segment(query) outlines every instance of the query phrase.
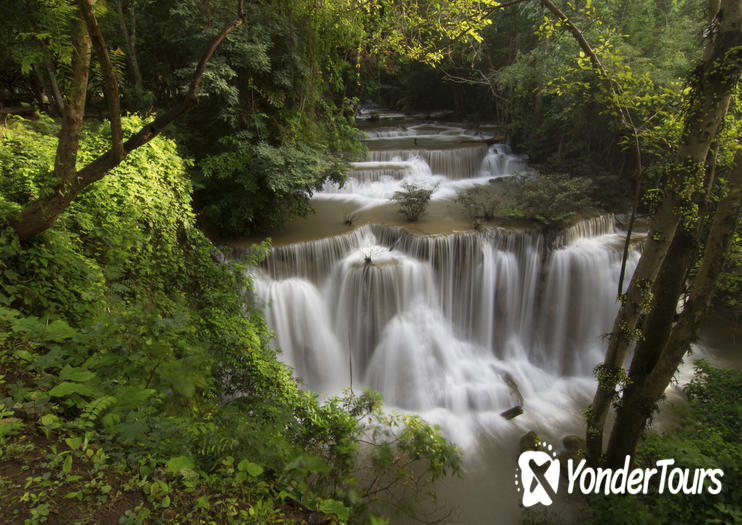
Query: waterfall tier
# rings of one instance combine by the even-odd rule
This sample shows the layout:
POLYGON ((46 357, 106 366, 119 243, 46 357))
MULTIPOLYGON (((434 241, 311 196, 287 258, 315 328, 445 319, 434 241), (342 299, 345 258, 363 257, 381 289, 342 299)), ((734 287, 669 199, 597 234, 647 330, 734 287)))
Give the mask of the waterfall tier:
POLYGON ((366 161, 352 163, 346 182, 341 186, 335 183, 327 183, 314 198, 357 202, 363 208, 380 206, 389 202, 395 193, 408 184, 436 189, 433 195, 433 200, 453 199, 459 190, 478 185, 486 184, 493 178, 510 176, 525 172, 527 167, 523 156, 513 154, 507 145, 496 143, 493 135, 469 131, 460 127, 436 125, 418 125, 403 128, 379 129, 368 133, 365 142, 369 149, 366 161))
MULTIPOLYGON (((439 236, 415 236, 393 227, 366 226, 346 235, 274 248, 255 276, 256 289, 285 358, 312 388, 321 389, 349 383, 349 367, 352 363, 354 385, 365 384, 380 391, 391 405, 418 411, 442 409, 454 413, 498 413, 518 402, 506 377, 517 384, 527 404, 543 395, 544 381, 571 376, 591 381, 591 371, 603 356, 602 334, 609 331, 618 306, 615 299, 621 256, 620 239, 611 216, 585 220, 562 233, 559 248, 547 249, 543 238, 535 233, 500 230, 439 236)), ((638 252, 632 251, 627 270, 632 272, 638 258, 638 252)))

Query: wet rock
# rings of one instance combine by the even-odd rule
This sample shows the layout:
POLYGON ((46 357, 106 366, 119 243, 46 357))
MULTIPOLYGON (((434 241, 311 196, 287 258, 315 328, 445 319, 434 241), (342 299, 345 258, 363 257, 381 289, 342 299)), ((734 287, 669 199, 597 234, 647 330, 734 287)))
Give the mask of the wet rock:
POLYGON ((509 372, 504 375, 504 381, 510 388, 518 401, 517 404, 518 406, 523 407, 524 405, 524 399, 515 380, 509 372))
POLYGON ((501 417, 505 418, 506 420, 510 420, 522 414, 524 409, 520 406, 515 406, 511 408, 500 413, 501 417))
POLYGON ((579 436, 575 435, 568 435, 563 438, 563 444, 564 448, 568 451, 577 451, 585 449, 585 443, 584 439, 579 436))
POLYGON ((324 515, 316 512, 309 514, 308 521, 308 525, 323 525, 330 522, 324 515))
POLYGON ((543 441, 538 434, 534 431, 530 431, 521 437, 520 444, 520 452, 531 451, 544 450, 543 441))
POLYGON ((561 474, 566 478, 568 474, 568 463, 571 459, 576 466, 584 457, 585 440, 579 436, 573 435, 568 435, 563 438, 562 443, 565 448, 558 456, 560 463, 561 474))
POLYGON ((210 254, 213 261, 218 264, 224 264, 229 261, 227 257, 219 248, 212 248, 210 254))
POLYGON ((577 464, 584 458, 582 450, 570 451, 566 450, 559 453, 557 457, 561 463, 561 467, 562 473, 566 476, 568 461, 572 460, 574 464, 577 464))

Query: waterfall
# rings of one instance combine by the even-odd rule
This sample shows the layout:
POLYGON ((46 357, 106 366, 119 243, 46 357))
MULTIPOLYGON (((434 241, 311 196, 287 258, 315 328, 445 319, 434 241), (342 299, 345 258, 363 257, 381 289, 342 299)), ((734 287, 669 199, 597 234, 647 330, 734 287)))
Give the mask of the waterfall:
MULTIPOLYGON (((591 371, 602 358, 604 343, 600 337, 610 329, 618 307, 615 294, 621 258, 621 234, 616 232, 612 216, 584 220, 561 233, 559 247, 548 249, 539 233, 500 230, 433 236, 414 236, 397 227, 364 226, 349 234, 274 248, 254 276, 257 294, 263 301, 266 317, 283 352, 283 358, 310 387, 330 393, 350 383, 348 363, 353 362, 353 385, 365 384, 380 391, 390 405, 419 412, 434 411, 445 425, 445 415, 470 414, 481 425, 502 425, 504 420, 493 416, 519 402, 509 383, 516 382, 527 406, 534 411, 567 399, 572 387, 560 380, 565 377, 581 378, 584 384, 592 384, 591 371), (556 383, 565 390, 553 393, 556 383)), ((639 253, 632 249, 627 271, 633 272, 639 253)))
POLYGON ((315 199, 322 199, 356 203, 363 209, 384 205, 406 184, 437 188, 432 200, 454 199, 458 190, 487 183, 493 178, 510 176, 526 172, 527 168, 524 156, 512 154, 508 145, 492 143, 496 138, 491 135, 467 130, 461 127, 428 124, 397 128, 382 128, 368 133, 365 142, 369 149, 366 161, 351 163, 351 169, 344 184, 329 182, 315 195, 315 199))
POLYGON ((614 214, 605 214, 582 220, 567 228, 557 236, 556 245, 561 246, 573 243, 581 239, 602 236, 616 233, 616 222, 614 214))
MULTIPOLYGON (((325 223, 339 220, 348 210, 368 213, 369 222, 345 233, 274 247, 259 268, 252 270, 255 289, 284 360, 311 389, 326 394, 338 393, 348 385, 378 389, 387 405, 422 414, 462 447, 475 446, 478 434, 503 432, 516 426, 557 426, 574 411, 575 400, 589 398, 596 385, 592 370, 604 357, 603 335, 610 330, 619 305, 615 299, 624 238, 611 214, 586 218, 547 238, 536 232, 495 228, 480 232, 445 229, 446 235, 414 235, 401 228, 376 224, 398 215, 390 199, 407 183, 437 188, 432 197, 437 215, 429 220, 446 220, 446 207, 454 206, 457 191, 488 184, 493 179, 527 172, 526 158, 514 154, 493 136, 451 125, 419 124, 375 129, 367 133, 368 158, 352 164, 345 185, 327 184, 314 198, 336 214, 324 216, 325 223), (510 422, 500 413, 522 403, 525 412, 510 422)), ((631 250, 626 273, 632 273, 640 254, 636 245, 631 250)))
POLYGON ((443 175, 449 178, 468 178, 478 175, 488 152, 487 146, 482 144, 468 147, 461 147, 454 149, 434 149, 424 150, 420 149, 404 150, 378 150, 369 152, 369 160, 373 162, 390 162, 409 161, 413 159, 422 159, 430 168, 432 174, 443 175))
POLYGON ((501 144, 495 144, 489 147, 488 151, 481 164, 480 171, 480 176, 499 176, 522 173, 526 171, 527 168, 524 157, 513 155, 507 145, 501 144))
POLYGON ((312 387, 321 390, 339 390, 345 385, 343 380, 345 369, 342 349, 333 333, 331 324, 318 289, 308 281, 296 278, 291 278, 276 281, 264 279, 255 279, 256 294, 270 306, 265 310, 266 320, 276 334, 283 361, 296 370, 299 375, 311 382, 312 387))

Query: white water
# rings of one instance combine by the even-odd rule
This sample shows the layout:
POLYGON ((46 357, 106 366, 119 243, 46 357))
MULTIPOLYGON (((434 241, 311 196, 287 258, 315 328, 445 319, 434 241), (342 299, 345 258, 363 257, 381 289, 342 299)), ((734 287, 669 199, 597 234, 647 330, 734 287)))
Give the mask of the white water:
POLYGON ((342 187, 334 183, 327 183, 323 190, 315 195, 316 199, 338 200, 354 204, 358 210, 371 208, 388 203, 394 193, 403 189, 403 183, 436 189, 432 196, 433 200, 453 199, 460 190, 488 183, 491 179, 525 173, 527 169, 524 157, 512 154, 505 144, 486 144, 494 138, 490 135, 452 126, 430 125, 418 125, 404 128, 381 129, 367 134, 366 144, 369 148, 368 161, 353 163, 348 179, 342 187))
MULTIPOLYGON (((547 251, 540 235, 496 230, 480 233, 417 237, 393 228, 366 226, 347 235, 275 248, 255 278, 258 295, 265 301, 266 316, 286 360, 311 388, 330 393, 350 383, 349 366, 352 359, 354 386, 368 385, 382 393, 391 406, 422 413, 441 426, 464 447, 474 444, 478 431, 496 432, 513 424, 498 415, 519 402, 505 378, 509 373, 523 394, 525 414, 514 420, 523 425, 560 418, 578 393, 593 389, 592 368, 601 361, 603 350, 602 334, 610 330, 617 308, 615 298, 620 260, 620 236, 609 219, 599 218, 585 221, 562 247, 547 251)), ((632 271, 639 254, 632 252, 628 272, 632 271)))
MULTIPOLYGON (((469 477, 487 486, 466 485, 470 488, 452 498, 469 509, 462 522, 477 523, 496 510, 506 523, 517 519, 517 497, 510 480, 519 438, 526 430, 536 429, 555 444, 566 433, 582 433, 582 412, 596 387, 592 372, 605 353, 602 335, 610 330, 618 306, 615 300, 623 239, 610 215, 583 220, 549 241, 534 233, 502 230, 417 237, 397 228, 369 225, 336 237, 276 247, 254 275, 257 294, 263 301, 267 322, 276 333, 282 357, 313 390, 329 394, 336 393, 351 383, 356 391, 367 385, 382 393, 388 406, 419 414, 442 427, 444 434, 464 449, 469 477), (525 413, 509 421, 500 413, 522 402, 525 413), (487 490, 500 490, 504 495, 493 500, 487 490)), ((369 160, 356 164, 345 187, 327 186, 316 198, 352 202, 358 209, 385 205, 405 181, 437 188, 433 200, 451 199, 459 189, 488 183, 491 179, 526 172, 525 159, 511 154, 506 145, 485 145, 487 137, 450 126, 422 126, 376 130, 369 138, 369 160)), ((638 260, 638 252, 632 250, 627 270, 629 276, 638 260)))

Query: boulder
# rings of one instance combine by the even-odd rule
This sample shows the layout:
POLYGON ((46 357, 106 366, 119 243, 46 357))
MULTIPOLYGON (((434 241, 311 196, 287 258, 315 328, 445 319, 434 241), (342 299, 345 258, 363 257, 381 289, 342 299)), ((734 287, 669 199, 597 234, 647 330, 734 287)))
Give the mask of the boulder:
POLYGON ((542 444, 544 442, 536 432, 532 430, 527 433, 523 436, 520 441, 520 452, 522 453, 526 451, 534 451, 539 450, 543 452, 544 448, 542 444))
POLYGON ((563 438, 562 443, 565 449, 558 456, 560 463, 562 476, 567 477, 569 460, 572 460, 575 465, 579 463, 584 457, 585 443, 584 439, 576 435, 568 435, 563 438))

